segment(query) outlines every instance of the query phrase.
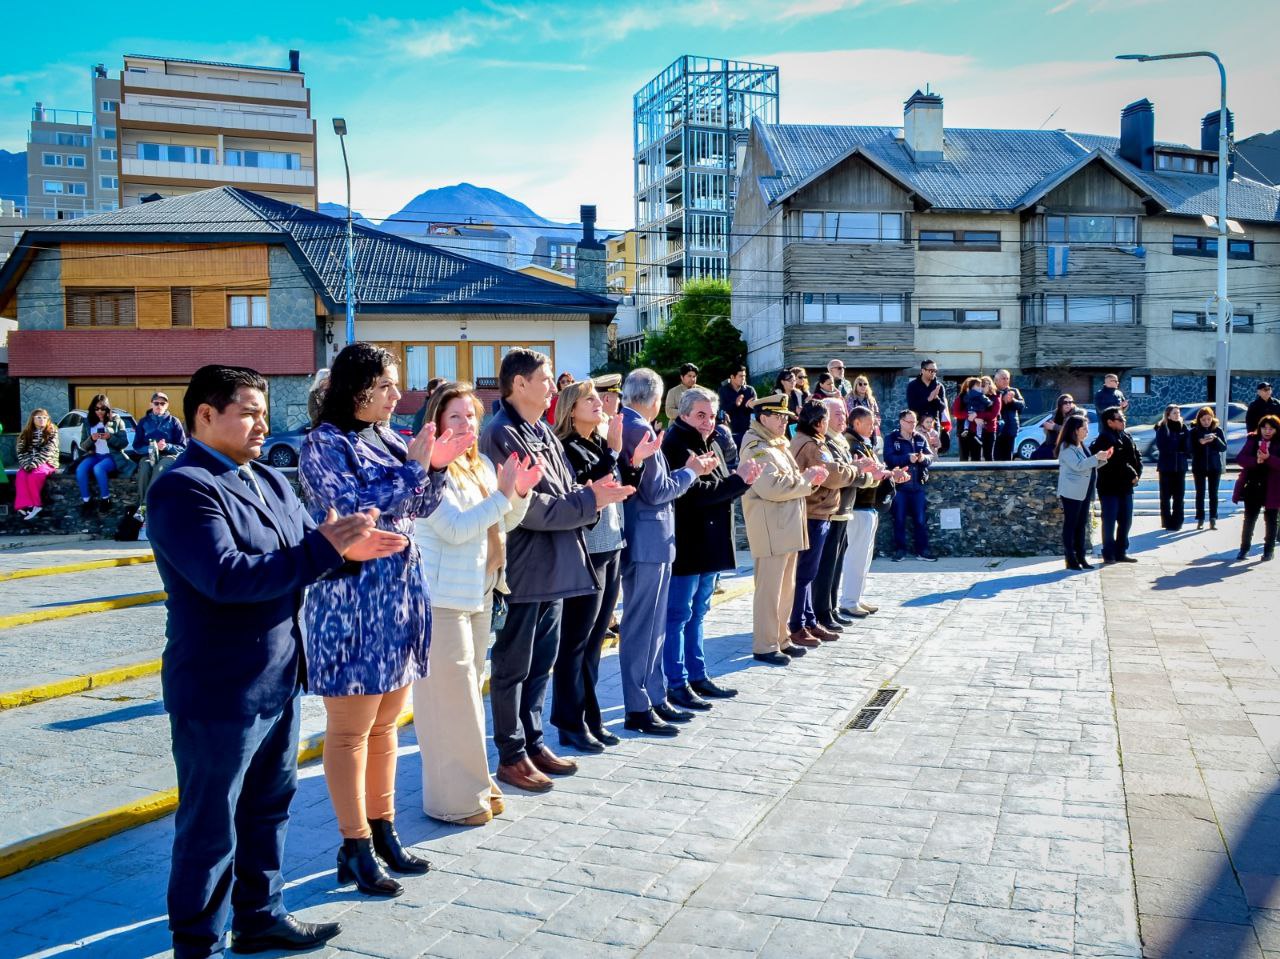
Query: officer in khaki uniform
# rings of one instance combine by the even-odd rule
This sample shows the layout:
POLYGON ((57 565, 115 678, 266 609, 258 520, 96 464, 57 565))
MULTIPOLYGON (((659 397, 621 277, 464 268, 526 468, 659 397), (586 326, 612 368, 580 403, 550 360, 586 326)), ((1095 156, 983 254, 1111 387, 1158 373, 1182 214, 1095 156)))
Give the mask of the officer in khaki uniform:
POLYGON ((741 441, 740 461, 761 463, 763 472, 743 498, 743 509, 751 553, 754 559, 753 652, 755 660, 785 666, 791 657, 804 656, 804 649, 789 642, 788 620, 794 595, 798 552, 808 547, 805 498, 826 478, 827 470, 820 465, 801 471, 790 451, 785 427, 796 418, 789 408, 787 398, 782 392, 750 401, 757 418, 741 441))

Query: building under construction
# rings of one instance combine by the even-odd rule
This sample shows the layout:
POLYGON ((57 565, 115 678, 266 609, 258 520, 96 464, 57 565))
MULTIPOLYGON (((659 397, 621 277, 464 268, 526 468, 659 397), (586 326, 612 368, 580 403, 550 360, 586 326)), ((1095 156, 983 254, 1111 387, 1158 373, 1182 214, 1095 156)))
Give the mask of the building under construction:
POLYGON ((740 61, 683 55, 635 94, 633 110, 635 220, 637 232, 637 301, 641 331, 661 327, 685 279, 728 278, 728 244, 736 187, 737 145, 745 141, 753 119, 772 124, 778 122, 778 67, 740 61))

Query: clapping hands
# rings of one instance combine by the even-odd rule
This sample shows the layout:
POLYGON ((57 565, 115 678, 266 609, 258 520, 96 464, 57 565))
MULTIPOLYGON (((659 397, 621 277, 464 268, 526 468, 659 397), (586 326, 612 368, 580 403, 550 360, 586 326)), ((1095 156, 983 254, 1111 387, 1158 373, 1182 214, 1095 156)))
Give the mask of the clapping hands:
POLYGON ((814 465, 804 471, 803 476, 806 483, 815 486, 819 485, 827 478, 828 470, 824 467, 820 465, 814 465))
POLYGON ((543 471, 541 463, 513 452, 497 469, 498 490, 509 499, 516 497, 523 498, 542 479, 543 471))
POLYGON ((718 463, 718 459, 714 453, 698 454, 691 453, 686 463, 686 467, 694 472, 695 476, 701 477, 706 475, 715 469, 718 463))
POLYGON ((631 461, 632 466, 637 468, 646 460, 656 453, 661 447, 663 437, 663 433, 651 433, 643 438, 637 445, 632 454, 631 461))
POLYGON ((601 480, 589 481, 586 485, 594 494, 597 511, 610 504, 621 502, 635 492, 634 487, 622 485, 618 480, 612 477, 607 477, 601 480))
POLYGON ((376 507, 340 518, 335 509, 330 508, 323 523, 319 524, 318 529, 339 555, 348 560, 365 561, 387 557, 403 551, 408 545, 407 538, 393 532, 377 529, 375 525, 380 512, 376 507))
POLYGON ((751 460, 741 460, 735 472, 743 481, 746 485, 750 486, 762 475, 764 467, 761 463, 751 460))

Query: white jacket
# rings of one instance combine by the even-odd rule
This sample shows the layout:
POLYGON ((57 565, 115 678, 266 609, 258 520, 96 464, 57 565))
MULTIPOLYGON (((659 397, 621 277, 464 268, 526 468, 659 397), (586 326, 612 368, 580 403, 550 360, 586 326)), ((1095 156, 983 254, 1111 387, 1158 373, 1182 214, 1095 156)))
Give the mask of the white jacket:
POLYGON ((486 485, 496 491, 486 497, 473 482, 460 482, 452 476, 447 477, 440 503, 430 515, 415 521, 415 535, 422 557, 431 606, 471 612, 483 612, 487 594, 494 588, 506 592, 502 571, 495 576, 486 576, 488 546, 487 529, 497 522, 503 535, 521 523, 528 507, 528 496, 511 500, 496 490, 496 475, 490 460, 482 455, 481 466, 486 485))

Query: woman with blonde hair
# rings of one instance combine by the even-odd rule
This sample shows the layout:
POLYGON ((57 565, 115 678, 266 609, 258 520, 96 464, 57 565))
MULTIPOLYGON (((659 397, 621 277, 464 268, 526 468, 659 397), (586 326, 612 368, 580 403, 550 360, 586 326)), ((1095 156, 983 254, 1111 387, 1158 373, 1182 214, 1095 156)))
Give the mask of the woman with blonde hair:
POLYGON ((846 402, 846 409, 850 413, 856 408, 865 408, 871 412, 873 424, 872 445, 879 449, 883 449, 883 438, 881 432, 881 417, 880 408, 867 376, 860 373, 853 381, 846 402))
MULTIPOLYGON (((560 643, 553 675, 553 705, 550 722, 558 728, 561 744, 592 754, 621 741, 606 729, 595 691, 602 647, 620 591, 621 575, 621 552, 624 542, 622 507, 613 503, 603 509, 596 524, 584 531, 587 550, 599 587, 596 591, 564 600, 560 643)), ((561 393, 554 424, 555 433, 561 440, 576 482, 581 485, 608 477, 619 479, 618 456, 622 446, 623 415, 607 416, 592 379, 571 384, 561 393)))
POLYGON ((15 508, 27 522, 33 519, 43 510, 42 490, 48 476, 57 469, 59 458, 58 431, 46 409, 39 408, 32 411, 24 428, 18 438, 16 448, 18 469, 15 480, 15 508))
MULTIPOLYGON (((520 462, 514 454, 496 468, 474 443, 448 466, 441 501, 432 513, 415 521, 415 537, 421 550, 431 607, 432 638, 428 653, 428 673, 413 683, 414 721, 422 759, 423 809, 432 818, 464 825, 483 825, 503 811, 502 794, 489 775, 482 687, 495 595, 507 592, 503 575, 506 532, 520 524, 528 507, 527 492, 541 476, 541 466, 520 462)), ((425 416, 440 436, 447 431, 476 435, 483 410, 470 382, 445 382, 433 393, 425 416)))

